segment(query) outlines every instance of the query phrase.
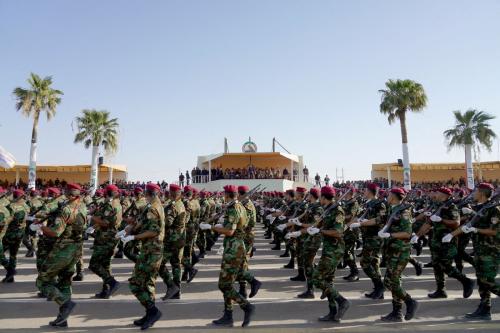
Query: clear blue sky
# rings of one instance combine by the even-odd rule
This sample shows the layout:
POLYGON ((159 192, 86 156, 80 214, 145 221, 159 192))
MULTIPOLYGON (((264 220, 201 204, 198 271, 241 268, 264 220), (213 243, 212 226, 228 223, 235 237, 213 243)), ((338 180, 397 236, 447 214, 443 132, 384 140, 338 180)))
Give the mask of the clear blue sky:
MULTIPOLYGON (((270 1, 14 1, 0 0, 0 143, 24 164, 28 162, 31 121, 15 111, 12 91, 15 86, 25 86, 29 72, 54 76, 54 86, 66 93, 54 120, 40 123, 38 164, 89 164, 91 152, 73 143, 72 121, 83 108, 105 109, 120 119, 120 150, 113 162, 128 165, 130 179, 175 179, 179 168, 192 169, 197 156, 223 151, 223 137, 228 137, 231 151, 240 151, 242 143, 251 135, 261 151, 270 150, 273 135, 293 153, 302 154, 311 172, 328 173, 333 179, 336 167, 345 169, 346 179, 369 179, 371 163, 394 161, 401 156, 399 124, 390 126, 378 110, 380 99, 378 91, 389 78, 413 79, 423 84, 429 97, 429 107, 421 114, 411 114, 408 119, 410 162, 464 161, 462 150, 447 152, 441 132, 453 125, 452 110, 474 107, 500 116, 500 1, 427 0, 423 1, 294 1, 290 0, 270 1)), ((496 142, 493 151, 482 155, 482 160, 498 160, 498 147, 496 142)), ((495 119, 494 128, 500 135, 500 119, 495 119)))

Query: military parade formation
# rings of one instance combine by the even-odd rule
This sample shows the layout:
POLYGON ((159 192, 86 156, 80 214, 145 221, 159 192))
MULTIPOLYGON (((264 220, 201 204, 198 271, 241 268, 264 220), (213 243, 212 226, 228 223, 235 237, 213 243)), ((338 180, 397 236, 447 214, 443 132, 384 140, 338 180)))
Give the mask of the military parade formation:
POLYGON ((246 186, 227 185, 221 192, 213 193, 190 186, 171 185, 165 190, 152 182, 131 191, 121 189, 111 184, 97 190, 93 196, 79 184, 67 184, 65 188, 50 187, 42 191, 0 188, 0 263, 5 269, 4 284, 15 283, 18 252, 22 244, 27 248, 26 256, 35 258, 38 275, 34 284, 38 290, 38 296, 57 303, 60 311, 49 325, 55 327, 67 327, 69 317, 77 304, 72 298, 72 284, 84 280, 83 246, 85 241, 93 239, 89 269, 102 280, 102 289, 97 291, 95 298, 108 299, 114 296, 120 286, 112 271, 112 259, 124 256, 135 264, 128 280, 130 291, 144 308, 145 315, 132 323, 144 330, 152 327, 163 315, 156 305, 155 285, 159 275, 168 289, 161 301, 181 299, 183 284, 196 281, 197 263, 210 253, 220 237, 223 242, 218 254, 222 255, 218 284, 223 297, 224 311, 221 318, 212 321, 214 326, 233 327, 233 304, 237 303, 243 311, 243 327, 249 326, 257 309, 250 301, 263 285, 251 271, 251 259, 256 253, 254 242, 256 227, 265 229, 264 236, 281 256, 291 258, 285 268, 298 271, 289 280, 303 282, 305 290, 296 297, 300 299, 314 299, 318 290, 320 299, 327 300, 328 312, 318 320, 334 324, 340 322, 347 311, 353 311, 350 301, 339 292, 334 283, 337 269, 347 267, 350 273, 342 279, 353 284, 359 280, 358 256, 355 251, 360 248, 359 267, 373 283, 373 290, 366 292, 365 297, 376 301, 384 298, 384 291, 390 291, 392 296, 392 311, 379 319, 384 322, 400 322, 412 320, 418 312, 419 304, 405 289, 401 281, 402 272, 410 262, 417 276, 422 274, 422 264, 417 260, 424 247, 429 247, 432 261, 426 265, 434 270, 436 289, 428 294, 428 298, 447 298, 446 277, 458 280, 463 288, 463 298, 469 298, 477 285, 480 297, 478 308, 464 316, 469 319, 491 320, 491 294, 500 295, 500 286, 496 280, 500 256, 500 198, 497 189, 489 183, 479 183, 473 192, 458 188, 437 187, 429 190, 407 190, 397 187, 382 190, 377 183, 368 183, 363 187, 299 187, 282 192, 269 192, 260 186, 251 189, 246 186), (477 279, 471 279, 463 273, 464 261, 474 267, 477 279), (465 250, 472 241, 473 253, 465 250))

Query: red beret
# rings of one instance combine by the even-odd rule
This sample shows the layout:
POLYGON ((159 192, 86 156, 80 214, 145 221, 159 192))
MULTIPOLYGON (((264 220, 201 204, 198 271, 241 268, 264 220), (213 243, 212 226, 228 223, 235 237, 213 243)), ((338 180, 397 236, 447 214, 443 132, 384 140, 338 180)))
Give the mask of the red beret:
POLYGON ((205 191, 200 191, 200 197, 202 198, 204 198, 209 194, 205 191))
POLYGON ((311 188, 309 191, 309 193, 317 198, 318 196, 319 198, 320 192, 318 188, 317 188, 311 188))
POLYGON ((487 189, 492 191, 494 190, 494 186, 492 184, 488 183, 481 183, 477 185, 478 188, 483 189, 487 189))
POLYGON ((35 189, 31 189, 30 192, 30 194, 35 196, 40 194, 40 193, 39 191, 35 189))
POLYGON ((60 191, 59 189, 54 187, 51 187, 47 189, 48 196, 49 195, 54 195, 58 196, 60 195, 60 191))
POLYGON ((143 189, 142 188, 137 186, 137 187, 134 188, 134 192, 135 194, 139 194, 143 193, 143 189))
POLYGON ((389 191, 392 193, 397 194, 401 196, 405 196, 406 194, 405 190, 402 188, 393 188, 389 191))
POLYGON ((26 193, 21 189, 16 189, 12 192, 14 197, 17 198, 22 196, 26 193))
POLYGON ((293 196, 295 193, 296 192, 292 189, 290 189, 285 192, 285 193, 291 196, 293 196))
POLYGON ((104 195, 104 191, 102 189, 98 189, 97 191, 96 189, 95 195, 99 197, 102 197, 104 195))
POLYGON ((195 193, 195 195, 199 193, 199 190, 196 188, 194 186, 192 189, 194 195, 195 193))
POLYGON ((169 187, 169 191, 172 192, 180 191, 181 189, 181 187, 175 184, 170 184, 169 187))
POLYGON ((238 192, 243 193, 245 193, 249 191, 249 187, 245 185, 240 185, 242 186, 238 186, 238 192))
POLYGON ((325 186, 321 188, 321 195, 324 195, 335 196, 336 192, 334 188, 330 186, 325 186))
POLYGON ((224 186, 224 191, 227 193, 236 193, 237 191, 237 187, 234 185, 228 185, 224 186))
POLYGON ((67 190, 72 191, 70 190, 74 190, 81 191, 82 190, 81 186, 78 184, 73 183, 69 183, 68 185, 67 183, 67 190))
POLYGON ((188 185, 184 187, 184 193, 193 192, 193 188, 190 186, 188 185))
POLYGON ((301 193, 306 193, 307 191, 307 189, 303 187, 297 187, 296 190, 296 192, 301 193))
POLYGON ((379 188, 378 184, 374 183, 369 183, 368 185, 367 183, 367 188, 372 191, 377 191, 378 187, 379 188))
POLYGON ((383 189, 379 189, 378 193, 380 197, 381 196, 385 196, 386 195, 386 191, 383 189))
POLYGON ((108 192, 118 192, 120 191, 118 187, 117 186, 113 184, 110 184, 106 186, 105 191, 108 192))
POLYGON ((4 193, 6 191, 1 185, 0 188, 0 193, 4 193))
POLYGON ((445 187, 440 187, 437 191, 444 194, 449 195, 453 194, 452 193, 452 192, 449 188, 445 187))
POLYGON ((148 183, 146 186, 146 190, 150 192, 155 192, 157 193, 161 191, 160 185, 159 187, 157 184, 153 183, 148 183))

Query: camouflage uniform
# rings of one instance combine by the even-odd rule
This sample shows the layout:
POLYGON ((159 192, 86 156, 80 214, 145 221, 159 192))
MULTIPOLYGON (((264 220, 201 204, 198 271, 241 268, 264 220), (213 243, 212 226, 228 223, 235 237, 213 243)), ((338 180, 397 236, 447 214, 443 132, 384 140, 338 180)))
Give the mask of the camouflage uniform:
MULTIPOLYGON (((27 221, 24 236, 22 241, 24 245, 28 250, 27 257, 32 257, 37 246, 37 234, 30 230, 29 226, 31 225, 32 221, 27 221)), ((40 200, 39 196, 35 196, 26 201, 30 209, 29 215, 35 215, 39 211, 40 211, 43 206, 43 202, 40 200)))
POLYGON ((186 212, 185 207, 180 199, 170 203, 169 205, 165 207, 165 232, 163 253, 163 257, 159 273, 165 284, 170 287, 174 284, 180 288, 181 276, 181 260, 182 260, 186 237, 185 228, 186 212), (170 273, 167 267, 168 262, 172 267, 172 273, 170 273))
POLYGON ((381 238, 377 236, 379 231, 385 223, 386 219, 386 205, 380 200, 375 198, 370 200, 366 203, 366 208, 368 211, 365 216, 366 219, 375 219, 376 225, 373 226, 361 227, 361 230, 363 245, 361 256, 360 264, 364 272, 372 281, 376 287, 381 286, 380 259, 380 255, 383 242, 381 238))
MULTIPOLYGON (((443 291, 445 287, 445 281, 444 274, 446 273, 448 276, 456 279, 463 283, 467 280, 466 276, 455 268, 453 265, 453 261, 457 254, 457 240, 455 237, 450 243, 443 243, 442 238, 447 234, 454 231, 441 222, 427 222, 432 224, 433 233, 430 242, 431 255, 433 268, 438 291, 443 291)), ((459 220, 460 218, 459 212, 457 207, 453 202, 449 205, 440 210, 440 216, 442 219, 453 220, 459 220)))
MULTIPOLYGON (((307 289, 312 291, 313 287, 313 282, 314 260, 316 255, 321 245, 322 236, 319 233, 315 235, 304 234, 303 238, 304 238, 302 258, 307 282, 307 289)), ((305 218, 303 223, 308 224, 315 224, 315 216, 320 216, 323 212, 323 208, 319 202, 316 202, 309 205, 305 218)))
POLYGON ((245 263, 246 254, 245 241, 245 228, 247 227, 246 210, 240 202, 236 201, 228 207, 224 217, 223 229, 235 230, 233 236, 225 236, 223 244, 224 250, 222 258, 221 269, 219 277, 218 287, 223 294, 225 307, 225 311, 232 311, 233 305, 233 301, 239 304, 243 308, 248 306, 248 301, 244 298, 234 289, 233 284, 238 277, 242 275, 245 263))
MULTIPOLYGON (((355 253, 356 243, 359 237, 359 229, 357 228, 352 230, 349 228, 347 228, 344 233, 345 251, 343 258, 344 265, 349 266, 351 274, 358 274, 358 268, 356 264, 355 257, 355 253)), ((346 214, 351 216, 348 222, 346 219, 346 224, 356 217, 359 211, 359 204, 353 197, 352 199, 344 203, 343 208, 346 214)))
MULTIPOLYGON (((52 249, 57 238, 49 237, 44 235, 40 235, 37 246, 36 257, 36 262, 37 270, 40 274, 43 263, 52 249)), ((64 196, 60 196, 45 203, 44 207, 36 217, 39 218, 43 218, 48 217, 46 222, 47 227, 52 228, 55 222, 55 216, 52 214, 59 208, 59 204, 63 202, 65 198, 64 196)))
MULTIPOLYGON (((496 230, 496 236, 488 236, 478 233, 473 233, 472 238, 474 249, 474 266, 476 269, 476 273, 479 290, 479 294, 481 298, 481 304, 489 309, 491 306, 491 293, 500 296, 500 284, 495 280, 498 272, 498 268, 500 264, 500 207, 498 206, 487 210, 481 218, 474 223, 473 227, 480 229, 489 229, 496 230)), ((478 210, 481 209, 483 205, 479 205, 475 208, 478 210)), ((484 204, 491 203, 489 201, 484 204)))
POLYGON ((244 229, 244 241, 246 252, 245 260, 244 261, 242 274, 239 280, 240 284, 240 288, 244 288, 247 282, 251 282, 254 277, 249 270, 249 262, 250 256, 254 242, 255 234, 253 228, 255 227, 256 219, 256 211, 255 207, 253 203, 249 198, 246 198, 240 202, 244 208, 247 221, 247 224, 244 229))
POLYGON ((22 198, 12 202, 7 208, 10 212, 12 219, 7 228, 5 235, 2 240, 3 244, 3 249, 4 253, 9 251, 9 262, 6 268, 15 271, 17 264, 17 256, 19 248, 23 238, 26 225, 26 218, 28 215, 30 209, 22 198))
MULTIPOLYGON (((344 241, 342 237, 338 238, 322 235, 323 248, 321 257, 317 266, 314 270, 312 280, 314 286, 323 291, 323 294, 327 296, 330 310, 336 312, 337 310, 337 303, 341 295, 335 287, 333 281, 337 267, 342 259, 344 253, 345 247, 344 241)), ((332 230, 336 231, 341 235, 343 235, 345 214, 342 208, 339 206, 332 209, 323 217, 321 224, 321 230, 332 230)), ((325 210, 327 210, 329 206, 325 206, 325 210)))
MULTIPOLYGON (((204 223, 210 219, 210 206, 208 200, 205 198, 203 198, 199 200, 200 208, 200 214, 199 221, 200 223, 204 223)), ((197 237, 196 244, 200 251, 200 255, 205 253, 207 245, 207 237, 208 231, 199 229, 197 237)))
POLYGON ((63 304, 70 300, 72 292, 71 287, 71 278, 75 271, 75 265, 80 257, 80 248, 83 242, 83 234, 85 229, 87 214, 86 206, 78 200, 75 201, 65 206, 57 216, 53 225, 49 228, 56 233, 56 240, 52 249, 43 263, 37 279, 36 284, 41 293, 47 296, 59 305, 63 304))
MULTIPOLYGON (((137 257, 139 253, 139 241, 133 240, 126 243, 123 248, 124 255, 130 260, 135 263, 137 261, 137 257)), ((147 204, 146 198, 142 196, 135 200, 135 204, 137 212, 135 213, 136 215, 137 216, 142 213, 147 204)))
POLYGON ((185 269, 185 273, 191 269, 193 265, 194 247, 196 243, 196 240, 199 228, 200 209, 200 205, 198 199, 191 199, 185 201, 186 211, 190 213, 186 215, 189 217, 186 222, 186 241, 183 253, 182 263, 185 269))
MULTIPOLYGON (((409 261, 410 258, 411 246, 408 238, 404 240, 392 238, 388 238, 386 250, 386 270, 383 283, 387 290, 391 290, 393 309, 400 317, 403 301, 408 303, 412 301, 411 297, 403 288, 401 284, 401 275, 409 261)), ((390 208, 390 213, 398 212, 396 216, 393 218, 391 226, 387 229, 386 233, 396 233, 403 232, 411 235, 412 231, 411 219, 412 221, 411 213, 409 208, 403 209, 402 205, 397 205, 390 208)))
POLYGON ((111 260, 118 242, 118 241, 115 237, 118 227, 122 220, 122 207, 118 198, 113 198, 103 204, 100 210, 95 215, 100 217, 107 225, 106 227, 101 227, 96 225, 95 230, 96 228, 94 239, 92 257, 91 255, 89 266, 90 270, 100 277, 105 285, 114 280, 111 274, 111 260))
POLYGON ((12 219, 9 210, 5 207, 6 206, 0 205, 0 263, 6 270, 8 267, 9 262, 6 258, 4 254, 3 245, 3 239, 5 235, 9 225, 12 219))
POLYGON ((143 306, 147 309, 154 305, 155 301, 155 284, 162 260, 163 250, 163 243, 165 231, 165 221, 164 210, 159 199, 155 198, 150 205, 142 208, 148 210, 142 214, 145 218, 139 222, 138 226, 134 228, 134 234, 140 234, 147 231, 156 232, 158 236, 140 241, 140 252, 137 258, 132 276, 129 280, 129 287, 131 291, 143 306))

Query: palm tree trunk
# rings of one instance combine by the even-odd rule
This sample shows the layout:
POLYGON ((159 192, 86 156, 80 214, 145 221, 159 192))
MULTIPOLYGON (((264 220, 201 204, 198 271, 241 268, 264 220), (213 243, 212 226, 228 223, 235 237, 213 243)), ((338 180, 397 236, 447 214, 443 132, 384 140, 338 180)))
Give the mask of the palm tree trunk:
POLYGON ((401 129, 402 144, 403 162, 403 172, 404 188, 407 190, 411 190, 411 174, 409 158, 408 143, 406 123, 406 116, 405 112, 401 112, 399 117, 401 129))
POLYGON ((98 187, 98 163, 99 145, 93 145, 92 148, 91 172, 90 179, 90 187, 91 195, 93 196, 98 187))
POLYGON ((29 167, 28 178, 28 189, 36 189, 36 171, 37 149, 37 129, 39 121, 40 112, 35 110, 32 132, 31 144, 30 149, 29 167))
POLYGON ((467 182, 467 186, 470 190, 474 189, 474 179, 472 161, 472 145, 470 144, 466 144, 465 147, 465 156, 466 168, 467 182))

